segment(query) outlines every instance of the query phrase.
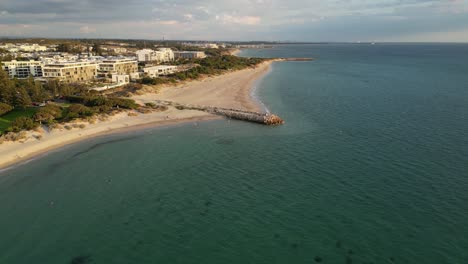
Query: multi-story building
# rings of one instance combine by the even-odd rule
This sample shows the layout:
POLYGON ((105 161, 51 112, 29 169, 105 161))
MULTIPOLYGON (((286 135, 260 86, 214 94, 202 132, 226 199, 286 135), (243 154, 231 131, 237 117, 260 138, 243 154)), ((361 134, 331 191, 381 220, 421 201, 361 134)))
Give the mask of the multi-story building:
POLYGON ((47 47, 46 46, 42 46, 37 44, 23 44, 19 46, 19 50, 27 52, 42 51, 46 51, 47 49, 47 47))
POLYGON ((8 72, 10 78, 27 78, 31 76, 34 77, 42 77, 43 73, 43 63, 39 61, 29 60, 31 61, 19 61, 13 60, 9 62, 3 62, 2 69, 8 72))
POLYGON ((102 75, 114 74, 121 75, 133 73, 138 71, 138 63, 136 60, 128 59, 118 59, 116 60, 105 60, 100 63, 99 64, 99 74, 102 75))
POLYGON ((158 50, 156 51, 149 49, 145 49, 136 51, 137 58, 139 62, 147 62, 151 61, 162 62, 166 62, 174 60, 174 52, 169 48, 158 48, 158 50))
POLYGON ((91 81, 96 77, 97 73, 98 64, 90 62, 70 62, 66 63, 60 63, 45 65, 43 68, 43 78, 54 78, 62 81, 71 83, 74 82, 91 81))
POLYGON ((178 67, 176 66, 161 65, 157 66, 147 67, 143 69, 144 74, 149 77, 153 77, 152 78, 164 75, 169 75, 174 73, 177 72, 178 67))
POLYGON ((206 58, 206 56, 205 52, 199 51, 176 51, 175 50, 174 55, 177 60, 178 58, 185 59, 191 59, 202 58, 206 58))
POLYGON ((152 61, 152 55, 154 51, 155 50, 147 49, 144 49, 136 51, 137 60, 140 62, 143 62, 152 61))

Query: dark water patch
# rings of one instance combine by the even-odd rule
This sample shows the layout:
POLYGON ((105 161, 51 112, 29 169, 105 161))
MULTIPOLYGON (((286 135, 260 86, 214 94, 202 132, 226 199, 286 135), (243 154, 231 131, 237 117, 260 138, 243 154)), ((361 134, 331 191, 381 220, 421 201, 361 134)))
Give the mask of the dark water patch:
POLYGON ((335 245, 336 248, 341 248, 342 246, 342 245, 341 241, 338 240, 335 245))
POLYGON ((82 151, 80 151, 74 154, 71 158, 75 158, 85 154, 92 151, 103 147, 107 145, 117 143, 129 141, 133 140, 142 136, 131 136, 133 137, 128 137, 111 140, 95 144, 86 149, 82 151))
POLYGON ((318 256, 317 256, 314 258, 315 262, 320 263, 323 261, 322 257, 318 256))
POLYGON ((70 262, 70 264, 84 264, 91 263, 92 261, 92 259, 90 255, 81 255, 79 256, 73 257, 70 262))

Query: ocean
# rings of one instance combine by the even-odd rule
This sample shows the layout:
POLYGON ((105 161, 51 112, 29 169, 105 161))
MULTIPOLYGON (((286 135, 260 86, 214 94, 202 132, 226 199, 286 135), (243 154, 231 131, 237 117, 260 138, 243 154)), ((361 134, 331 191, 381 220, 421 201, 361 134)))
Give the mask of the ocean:
POLYGON ((468 263, 468 44, 317 44, 312 45, 282 45, 271 49, 243 50, 241 56, 278 57, 314 57, 315 61, 274 63, 271 70, 257 85, 255 94, 269 110, 287 120, 284 126, 270 127, 237 121, 221 120, 185 124, 101 137, 65 147, 22 165, 0 173, 0 264, 31 263, 301 263, 435 263, 468 263))

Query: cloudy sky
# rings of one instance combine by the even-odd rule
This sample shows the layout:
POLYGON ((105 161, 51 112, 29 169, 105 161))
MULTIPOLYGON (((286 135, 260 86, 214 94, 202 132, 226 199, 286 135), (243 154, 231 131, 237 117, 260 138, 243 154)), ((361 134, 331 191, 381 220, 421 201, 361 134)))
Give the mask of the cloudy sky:
POLYGON ((0 0, 0 36, 98 38, 178 39, 209 40, 341 41, 439 41, 468 42, 468 0, 137 0, 0 0))

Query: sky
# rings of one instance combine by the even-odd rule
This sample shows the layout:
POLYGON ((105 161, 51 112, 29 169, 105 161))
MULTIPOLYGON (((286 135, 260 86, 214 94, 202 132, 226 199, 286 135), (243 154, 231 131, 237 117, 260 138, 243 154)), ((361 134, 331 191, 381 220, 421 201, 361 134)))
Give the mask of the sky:
POLYGON ((0 36, 27 37, 153 39, 189 40, 266 41, 335 41, 353 42, 358 41, 447 42, 468 42, 468 0, 233 0, 0 0, 0 36))

